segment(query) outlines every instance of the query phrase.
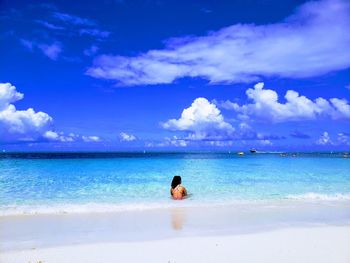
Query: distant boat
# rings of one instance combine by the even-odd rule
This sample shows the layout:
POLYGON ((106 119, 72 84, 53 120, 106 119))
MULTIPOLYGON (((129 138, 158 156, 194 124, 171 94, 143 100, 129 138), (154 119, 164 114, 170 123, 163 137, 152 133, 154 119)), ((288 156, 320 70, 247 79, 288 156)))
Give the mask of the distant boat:
POLYGON ((244 156, 244 152, 238 152, 237 154, 242 156, 243 154, 244 156))
POLYGON ((255 148, 251 148, 250 151, 252 153, 256 153, 256 149, 255 148))

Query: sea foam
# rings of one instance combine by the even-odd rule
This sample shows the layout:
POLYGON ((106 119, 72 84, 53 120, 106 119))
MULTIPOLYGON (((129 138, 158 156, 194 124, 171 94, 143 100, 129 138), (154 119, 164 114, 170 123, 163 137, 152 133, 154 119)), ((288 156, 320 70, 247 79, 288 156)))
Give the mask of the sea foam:
POLYGON ((334 193, 336 194, 325 194, 313 192, 309 192, 304 194, 290 195, 287 196, 288 199, 301 200, 316 200, 329 201, 333 201, 350 200, 350 194, 334 193))

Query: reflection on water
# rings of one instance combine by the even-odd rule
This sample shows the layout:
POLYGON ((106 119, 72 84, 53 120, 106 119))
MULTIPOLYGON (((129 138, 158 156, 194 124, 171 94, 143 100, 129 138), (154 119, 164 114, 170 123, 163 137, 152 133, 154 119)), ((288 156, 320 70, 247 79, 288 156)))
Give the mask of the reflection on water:
POLYGON ((177 231, 182 230, 186 219, 186 216, 185 209, 180 207, 175 207, 171 209, 171 220, 172 228, 177 231))

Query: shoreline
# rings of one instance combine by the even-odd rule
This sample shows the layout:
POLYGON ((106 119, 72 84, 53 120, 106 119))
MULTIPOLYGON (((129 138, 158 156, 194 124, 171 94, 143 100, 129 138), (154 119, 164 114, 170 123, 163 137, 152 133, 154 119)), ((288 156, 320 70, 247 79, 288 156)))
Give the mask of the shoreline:
POLYGON ((298 195, 283 199, 254 199, 248 200, 238 199, 230 201, 226 201, 222 202, 216 201, 209 202, 203 201, 199 204, 198 200, 185 199, 180 201, 171 199, 160 202, 148 202, 112 203, 102 203, 60 204, 22 205, 14 205, 0 206, 0 219, 8 217, 19 216, 55 215, 66 214, 87 214, 110 213, 118 213, 138 211, 147 211, 178 208, 191 208, 195 209, 200 208, 216 208, 231 207, 236 209, 248 207, 253 209, 258 207, 299 207, 304 205, 329 207, 330 206, 348 206, 350 210, 350 194, 341 194, 329 195, 313 193, 308 193, 304 195, 298 195))

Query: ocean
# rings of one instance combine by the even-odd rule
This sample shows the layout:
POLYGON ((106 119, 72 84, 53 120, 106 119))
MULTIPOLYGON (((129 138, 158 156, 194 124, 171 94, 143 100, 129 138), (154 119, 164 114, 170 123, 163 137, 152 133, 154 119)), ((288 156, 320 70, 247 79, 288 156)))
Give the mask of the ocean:
POLYGON ((350 200, 350 158, 344 158, 343 153, 299 153, 282 156, 277 153, 247 153, 241 157, 234 153, 196 153, 10 153, 1 153, 0 158, 0 215, 43 213, 114 211, 179 206, 223 205, 248 202, 270 202, 294 200, 321 201, 339 201, 350 200), (176 175, 181 175, 183 184, 190 194, 186 200, 175 201, 170 198, 169 192, 171 180, 176 175))

